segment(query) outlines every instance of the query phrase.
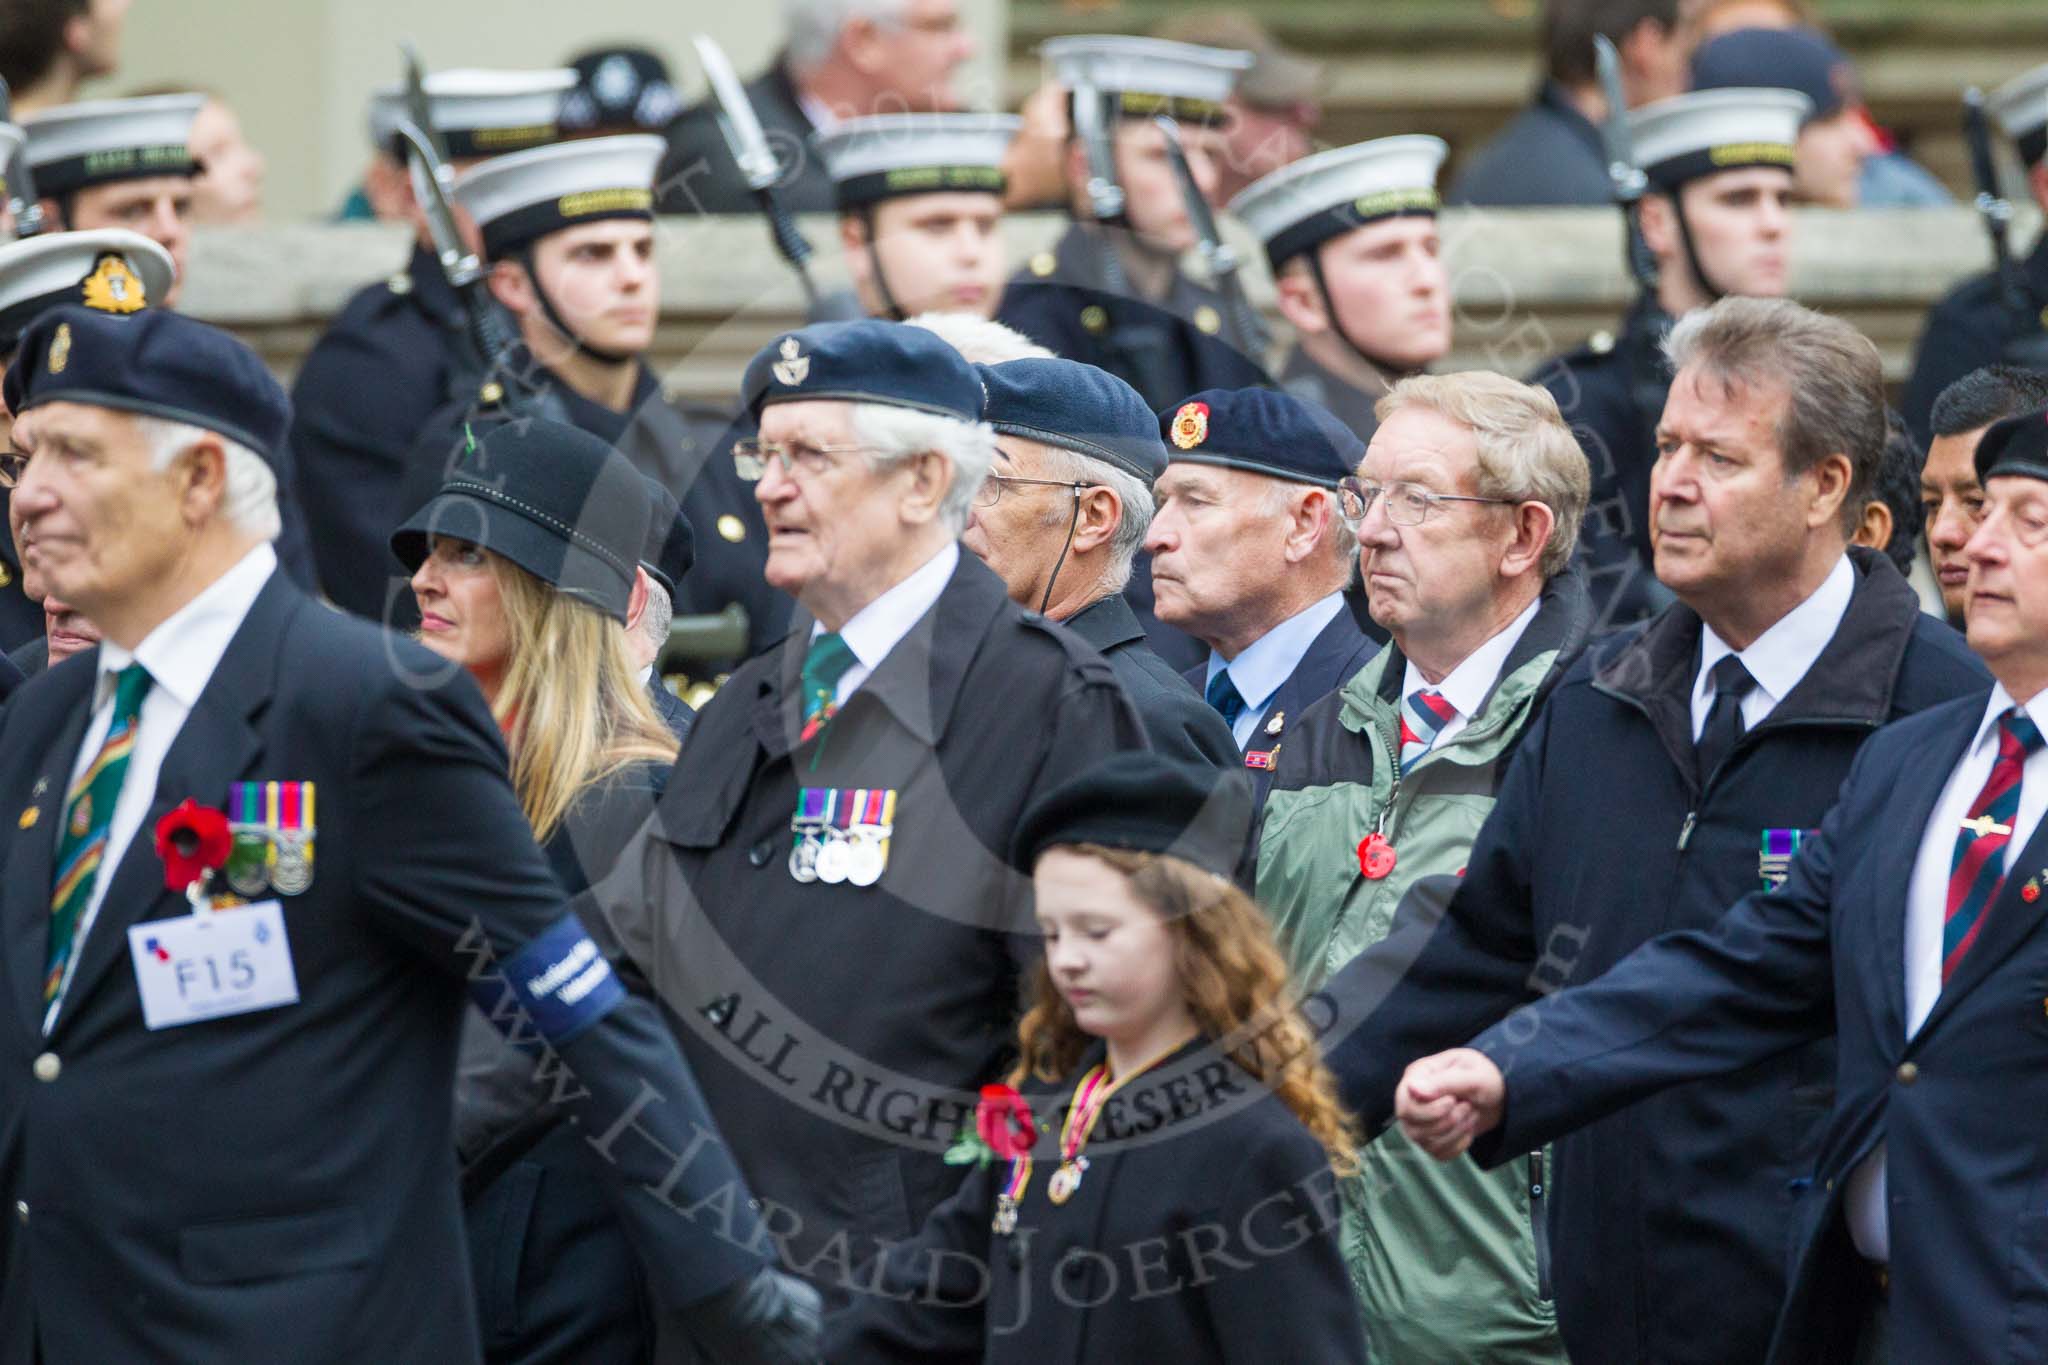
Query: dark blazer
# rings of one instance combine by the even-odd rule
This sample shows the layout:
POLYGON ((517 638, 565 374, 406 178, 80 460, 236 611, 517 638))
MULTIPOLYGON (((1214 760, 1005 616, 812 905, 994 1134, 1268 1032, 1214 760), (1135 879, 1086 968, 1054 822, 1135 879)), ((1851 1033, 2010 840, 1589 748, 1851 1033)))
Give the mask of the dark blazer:
POLYGON ((48 666, 48 641, 46 635, 40 635, 10 652, 7 656, 12 665, 20 672, 24 681, 44 671, 48 666))
POLYGON ((652 828, 596 893, 628 957, 647 967, 723 1129, 757 1193, 771 1203, 790 1269, 813 1278, 830 1301, 859 1284, 848 1276, 878 1245, 910 1236, 961 1178, 940 1158, 982 1083, 1000 1076, 1019 1006, 1019 971, 1039 951, 1026 878, 1007 864, 1009 838, 1030 799, 1118 749, 1145 747, 1143 732, 1108 663, 1071 633, 1010 603, 1001 579, 966 552, 937 603, 854 692, 820 736, 799 743, 799 670, 809 642, 807 621, 780 647, 743 665, 698 714, 652 828), (886 869, 875 886, 798 881, 791 875, 792 821, 801 788, 897 792, 886 869))
POLYGON ((464 311, 431 252, 417 245, 405 269, 353 296, 303 361, 293 386, 289 442, 296 464, 295 475, 321 589, 336 605, 370 620, 382 620, 391 601, 411 612, 412 598, 387 544, 389 535, 407 515, 398 505, 407 456, 431 415, 454 396, 458 355, 463 347, 464 311))
POLYGON ((1024 1087, 1040 1131, 1015 1232, 995 1236, 991 1219, 1010 1167, 1004 1161, 973 1169, 955 1195, 935 1211, 915 1241, 891 1251, 876 1275, 876 1288, 828 1323, 824 1357, 837 1365, 958 1362, 991 1365, 1117 1365, 1137 1361, 1247 1365, 1251 1362, 1364 1362, 1368 1350, 1336 1236, 1338 1198, 1325 1152, 1284 1105, 1233 1063, 1199 1040, 1111 1096, 1085 1150, 1089 1164, 1070 1200, 1056 1206, 1045 1193, 1058 1163, 1058 1136, 1077 1084, 1104 1056, 1099 1044, 1067 1078, 1024 1087))
MULTIPOLYGON (((668 147, 657 174, 658 209, 663 214, 752 213, 758 208, 718 127, 719 106, 709 98, 679 114, 666 128, 668 147)), ((816 130, 799 102, 785 56, 779 56, 766 72, 745 85, 745 92, 783 169, 776 184, 780 205, 791 213, 829 213, 837 208, 833 182, 810 140, 816 130)))
POLYGON ((1182 760, 1234 767, 1242 760, 1230 730, 1216 711, 1149 646, 1146 634, 1123 595, 1111 594, 1086 607, 1062 623, 1104 655, 1138 714, 1153 749, 1182 760))
POLYGON ((0 703, 7 701, 21 685, 26 682, 27 676, 11 656, 0 655, 0 703))
MULTIPOLYGON (((1361 629, 1349 607, 1340 610, 1314 639, 1295 668, 1259 714, 1243 752, 1260 803, 1271 785, 1271 767, 1252 758, 1256 754, 1269 754, 1284 741, 1287 725, 1348 680, 1377 653, 1382 643, 1361 629)), ((1200 694, 1206 695, 1206 662, 1186 672, 1182 677, 1200 694)))
MULTIPOLYGON (((1989 678, 1954 630, 1924 614, 1911 587, 1879 552, 1850 550, 1858 581, 1842 623, 1808 673, 1711 775, 1696 772, 1689 705, 1702 623, 1683 605, 1589 647, 1526 732, 1460 878, 1424 878, 1402 899, 1390 936, 1350 962, 1325 987, 1336 1021, 1323 1037, 1345 1097, 1372 1132, 1391 1118, 1395 1085, 1408 1062, 1463 1041, 1545 992, 1597 978, 1640 944, 1672 928, 1707 926, 1763 881, 1766 831, 1818 829, 1862 745, 1881 725, 1986 687, 1989 678)), ((1700 1365, 1761 1359, 1784 1284, 1789 1182, 1810 1172, 1835 1070, 1830 1048, 1820 1043, 1778 1054, 1736 1074, 1677 1088, 1558 1142, 1551 1206, 1557 1317, 1576 1365, 1648 1361, 1700 1365)))
POLYGON ((1831 1031, 1835 1039, 1834 1098, 1814 1161, 1792 1174, 1783 1235, 1792 1281, 1770 1350, 1770 1361, 1848 1365, 1874 1281, 1842 1218, 1848 1179, 1883 1142, 1890 1218, 1892 1360, 2032 1363, 2048 1356, 2048 1166, 2038 1134, 2048 1099, 2048 1018, 2042 1009, 2048 950, 2041 899, 2024 894, 2048 875, 2048 824, 2010 854, 2003 890, 1986 909, 1982 933, 1916 1033, 1905 1036, 1905 902, 1915 860, 1935 803, 1983 717, 1988 698, 1981 691, 1888 727, 1866 743, 1819 835, 1803 841, 1789 878, 1777 893, 1750 895, 1714 924, 1653 939, 1592 985, 1556 994, 1477 1040, 1508 1074, 1507 1125, 1485 1147, 1515 1153, 1677 1081, 1728 1074, 1831 1031))
MULTIPOLYGON (((0 1011, 0 1197, 12 1212, 0 1227, 0 1358, 56 1365, 125 1360, 476 1361, 478 1345, 459 1218, 450 1114, 458 1020, 473 998, 539 1045, 543 1035, 507 988, 563 958, 521 953, 544 934, 571 945, 580 937, 505 779, 506 755, 487 708, 467 677, 424 649, 320 606, 277 573, 262 590, 171 747, 141 829, 117 867, 51 1035, 41 1035, 41 985, 55 838, 66 781, 86 725, 97 650, 39 676, 0 715, 0 791, 15 793, 35 815, 0 821, 0 939, 6 999, 0 1011), (318 798, 312 886, 282 901, 300 1002, 155 1032, 145 1029, 125 931, 131 923, 189 913, 182 894, 167 891, 150 830, 181 799, 220 803, 236 780, 312 781, 318 798)), ((585 1133, 613 1138, 605 1171, 663 1301, 686 1304, 755 1271, 762 1259, 629 1187, 666 1180, 674 1159, 711 1120, 652 1007, 627 995, 578 1030, 558 1031, 538 1054, 585 1133)), ((717 1146, 697 1152, 676 1203, 745 1189, 717 1146)))

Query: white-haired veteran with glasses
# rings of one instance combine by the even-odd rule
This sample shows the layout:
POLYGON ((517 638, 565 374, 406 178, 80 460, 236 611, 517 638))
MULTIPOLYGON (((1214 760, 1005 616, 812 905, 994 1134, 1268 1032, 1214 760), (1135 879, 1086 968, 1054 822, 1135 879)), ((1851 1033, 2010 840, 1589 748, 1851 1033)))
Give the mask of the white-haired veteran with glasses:
POLYGON ((1146 747, 1144 733, 1109 664, 1078 638, 1010 601, 1002 578, 957 544, 996 447, 976 369, 932 332, 898 323, 868 320, 814 325, 776 338, 748 366, 744 388, 760 437, 734 448, 770 531, 766 578, 803 608, 791 635, 738 670, 698 715, 646 838, 596 892, 606 915, 666 1003, 721 1129, 768 1212, 789 1267, 844 1303, 882 1242, 906 1238, 961 1181, 942 1153, 973 1112, 980 1085, 1000 1079, 1018 1005, 1020 969, 1037 957, 1028 880, 1005 861, 1010 837, 1030 800, 1114 750, 1146 747))
MULTIPOLYGON (((1569 568, 1589 493, 1589 464, 1545 389, 1477 372, 1403 379, 1376 405, 1380 424, 1357 474, 1339 483, 1340 510, 1357 534, 1370 613, 1392 636, 1392 645, 1295 721, 1274 773, 1257 852, 1256 887, 1299 984, 1308 990, 1390 932, 1397 904, 1418 879, 1461 871, 1523 732, 1587 644, 1594 615, 1583 575, 1569 568)), ((1543 1153, 1483 1173, 1470 1160, 1442 1166, 1419 1160, 1399 1134, 1387 1133, 1361 1151, 1362 1174, 1345 1182, 1342 1241, 1375 1359, 1563 1362, 1564 1354, 1546 1287, 1543 1153)))

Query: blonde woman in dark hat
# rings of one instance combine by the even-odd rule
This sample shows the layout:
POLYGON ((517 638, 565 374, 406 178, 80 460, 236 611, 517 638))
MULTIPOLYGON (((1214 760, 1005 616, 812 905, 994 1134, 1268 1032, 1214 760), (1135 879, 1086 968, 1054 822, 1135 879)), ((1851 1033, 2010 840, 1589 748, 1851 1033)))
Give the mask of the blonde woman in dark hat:
MULTIPOLYGON (((409 569, 421 616, 420 641, 475 678, 506 738, 514 791, 565 892, 574 897, 603 875, 658 797, 679 745, 641 682, 625 628, 649 591, 640 564, 654 507, 646 483, 625 458, 595 437, 567 425, 536 421, 499 427, 469 445, 432 499, 392 535, 392 549, 409 569)), ((456 1141, 464 1166, 465 1218, 487 1358, 494 1362, 633 1362, 652 1358, 654 1329, 633 1249, 602 1191, 581 1134, 561 1121, 529 1058, 506 1043, 473 1010, 467 1022, 456 1099, 456 1141)))

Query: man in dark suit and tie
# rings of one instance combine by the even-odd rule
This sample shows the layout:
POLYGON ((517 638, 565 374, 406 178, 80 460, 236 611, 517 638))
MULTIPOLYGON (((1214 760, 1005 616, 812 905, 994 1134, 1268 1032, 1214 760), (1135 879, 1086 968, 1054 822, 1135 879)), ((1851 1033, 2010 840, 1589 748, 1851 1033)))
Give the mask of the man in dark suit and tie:
POLYGON ((1405 1130, 1441 1156, 1478 1139, 1481 1160, 1523 1150, 1680 1080, 1726 1073, 1832 1031, 1836 1039, 1835 1100, 1818 1156, 1791 1211, 1792 1283, 1769 1355, 1772 1362, 2033 1361, 2048 1353, 2048 1165, 2040 1141, 2048 936, 2041 931, 2048 842, 2040 824, 2048 793, 2048 410, 1994 424, 1976 454, 1987 514, 1969 543, 1968 640, 1991 667, 1997 684, 1888 727, 1867 743, 1819 833, 1803 841, 1781 888, 1745 898, 1715 924, 1654 939, 1593 984, 1555 994, 1455 1050, 1413 1064, 1397 1099, 1405 1130))
POLYGON ((1146 537, 1157 617, 1209 646, 1209 658, 1184 675, 1229 724, 1262 801, 1288 722, 1347 680, 1373 656, 1381 639, 1364 633, 1343 596, 1357 557, 1357 536, 1341 515, 1337 483, 1354 472, 1366 453, 1362 440, 1325 410, 1291 395, 1264 389, 1208 390, 1158 414, 1169 462, 1154 486, 1158 509, 1146 537))
POLYGON ((163 310, 122 317, 64 305, 33 323, 4 382, 16 450, 5 469, 36 572, 99 627, 104 641, 25 686, 0 718, 0 790, 22 804, 0 837, 0 1357, 12 1362, 477 1360, 448 1106, 465 991, 525 1047, 602 1156, 656 1297, 693 1320, 716 1359, 807 1360, 815 1302, 768 1267, 746 1186, 651 1004, 627 993, 554 883, 507 782, 504 744, 477 690, 423 649, 320 606, 277 570, 276 466, 289 418, 284 394, 254 352, 220 331, 163 310))

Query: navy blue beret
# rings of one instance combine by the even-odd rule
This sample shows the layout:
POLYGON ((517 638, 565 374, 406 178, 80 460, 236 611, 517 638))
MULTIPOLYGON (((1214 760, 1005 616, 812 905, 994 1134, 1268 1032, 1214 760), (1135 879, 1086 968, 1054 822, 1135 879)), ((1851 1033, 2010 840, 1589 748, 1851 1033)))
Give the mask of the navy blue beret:
POLYGON ((854 321, 819 323, 785 334, 761 350, 748 365, 741 385, 745 403, 757 420, 763 407, 785 401, 836 400, 896 406, 972 422, 982 421, 985 394, 977 370, 952 346, 924 328, 874 318, 854 321))
POLYGON ((22 333, 17 354, 4 379, 4 396, 8 410, 17 415, 46 402, 66 401, 166 419, 209 430, 250 449, 276 470, 292 413, 286 392, 252 349, 225 331, 169 310, 149 308, 126 315, 66 304, 42 314, 22 333))
POLYGON ((639 562, 648 544, 652 504, 646 480, 628 459, 599 438, 567 424, 531 419, 497 426, 470 440, 433 498, 392 534, 389 544, 410 572, 426 558, 435 536, 465 541, 494 552, 559 590, 624 624, 639 562))
POLYGON ((678 585, 695 563, 694 528, 675 497, 664 484, 650 476, 643 476, 649 493, 651 510, 646 544, 640 562, 673 599, 678 585))
POLYGON ((1028 873, 1047 847, 1086 844, 1175 856, 1225 878, 1233 877, 1249 838, 1253 808, 1253 787, 1243 771, 1174 758, 1144 749, 1115 752, 1039 796, 1023 812, 1012 845, 1012 865, 1028 873))
POLYGON ((1109 463, 1150 485, 1166 467, 1167 453, 1160 439, 1157 419, 1140 394, 1123 380, 1095 366, 1062 358, 1026 358, 979 368, 988 395, 984 417, 997 432, 1061 448, 1109 463))
POLYGON ((1993 477, 2016 476, 2048 480, 2048 408, 2001 419, 1987 428, 1976 449, 1974 459, 1977 477, 1981 486, 1993 477))
POLYGON ((1172 448, 1167 452, 1169 461, 1211 464, 1329 488, 1354 472, 1365 455, 1365 445, 1352 430, 1321 407, 1280 391, 1258 388, 1206 391, 1158 414, 1159 428, 1172 448))

